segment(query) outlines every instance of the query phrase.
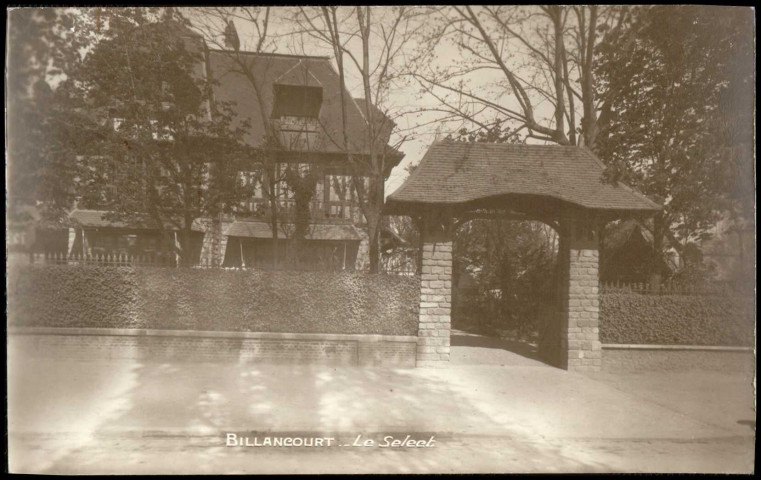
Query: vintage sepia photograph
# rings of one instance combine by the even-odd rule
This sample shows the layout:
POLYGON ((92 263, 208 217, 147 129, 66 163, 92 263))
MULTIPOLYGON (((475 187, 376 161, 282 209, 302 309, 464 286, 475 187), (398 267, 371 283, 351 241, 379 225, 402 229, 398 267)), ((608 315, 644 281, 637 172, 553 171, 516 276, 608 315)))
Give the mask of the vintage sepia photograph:
POLYGON ((7 463, 9 473, 66 475, 271 474, 754 473, 756 431, 755 8, 739 6, 674 5, 168 6, 7 7, 5 60, 7 463))

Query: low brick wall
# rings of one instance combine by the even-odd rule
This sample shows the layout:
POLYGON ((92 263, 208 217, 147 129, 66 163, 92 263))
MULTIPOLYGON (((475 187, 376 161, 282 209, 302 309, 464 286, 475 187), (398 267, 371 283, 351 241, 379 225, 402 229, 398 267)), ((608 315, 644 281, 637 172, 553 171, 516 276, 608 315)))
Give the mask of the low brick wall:
POLYGON ((629 373, 666 371, 707 371, 730 372, 753 372, 755 368, 755 356, 752 350, 738 348, 734 349, 686 349, 662 347, 658 348, 649 348, 639 345, 634 348, 629 348, 619 345, 603 345, 602 370, 617 373, 629 373))
POLYGON ((417 336, 407 336, 261 333, 175 331, 134 329, 34 328, 10 328, 9 333, 9 352, 29 358, 50 358, 87 361, 129 359, 141 361, 268 363, 395 367, 415 367, 417 336))

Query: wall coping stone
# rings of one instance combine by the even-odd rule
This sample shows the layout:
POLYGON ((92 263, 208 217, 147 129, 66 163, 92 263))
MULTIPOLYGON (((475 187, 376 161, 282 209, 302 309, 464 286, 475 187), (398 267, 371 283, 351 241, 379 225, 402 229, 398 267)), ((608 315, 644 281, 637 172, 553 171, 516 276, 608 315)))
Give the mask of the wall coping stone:
POLYGON ((735 351, 750 352, 754 351, 754 347, 728 346, 713 346, 691 345, 660 345, 638 344, 602 344, 602 349, 613 350, 672 350, 676 351, 681 350, 706 351, 735 351))
POLYGON ((174 337, 219 338, 294 340, 350 341, 373 343, 372 342, 392 342, 417 343, 418 336, 403 336, 370 334, 366 335, 360 334, 295 333, 261 332, 202 331, 186 330, 133 329, 91 328, 61 327, 9 327, 7 333, 18 335, 60 335, 123 336, 174 337))

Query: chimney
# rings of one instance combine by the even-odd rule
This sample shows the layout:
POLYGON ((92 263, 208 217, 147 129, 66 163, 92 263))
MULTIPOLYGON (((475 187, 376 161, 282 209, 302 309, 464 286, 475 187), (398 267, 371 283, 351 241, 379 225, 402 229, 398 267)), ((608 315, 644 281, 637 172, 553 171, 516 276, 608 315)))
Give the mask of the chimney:
POLYGON ((441 131, 441 124, 439 123, 436 128, 434 138, 433 143, 437 143, 440 141, 441 131))
POLYGON ((228 22, 224 33, 225 47, 229 49, 233 49, 236 51, 238 51, 240 47, 240 42, 238 34, 235 26, 231 18, 228 22))

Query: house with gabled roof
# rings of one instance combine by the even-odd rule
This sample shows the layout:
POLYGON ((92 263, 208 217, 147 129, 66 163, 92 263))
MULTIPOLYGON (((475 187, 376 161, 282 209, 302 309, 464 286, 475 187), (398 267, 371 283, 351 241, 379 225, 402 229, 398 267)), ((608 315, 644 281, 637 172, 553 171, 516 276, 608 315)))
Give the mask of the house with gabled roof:
MULTIPOLYGON (((316 178, 314 193, 309 204, 309 226, 302 246, 304 257, 317 263, 313 267, 347 270, 364 267, 368 260, 368 243, 364 219, 351 182, 357 170, 350 166, 369 164, 370 147, 379 148, 388 159, 383 174, 385 179, 404 156, 387 145, 394 123, 376 108, 354 98, 344 89, 329 57, 248 52, 240 51, 233 23, 228 24, 225 49, 209 48, 201 36, 186 27, 178 27, 175 33, 201 55, 196 73, 213 80, 209 103, 224 102, 233 106, 236 121, 248 123, 243 141, 251 147, 270 150, 275 159, 276 191, 268 196, 260 164, 253 158, 249 170, 239 172, 239 183, 253 193, 228 213, 215 218, 197 219, 192 226, 197 235, 195 261, 208 265, 241 266, 269 266, 273 255, 273 248, 282 249, 293 230, 296 204, 293 191, 283 177, 287 166, 296 166, 300 171, 309 170, 316 178), (273 235, 271 218, 273 214, 270 198, 273 194, 277 199, 278 233, 273 235), (374 121, 379 135, 372 139, 368 136, 368 124, 374 121)), ((170 249, 158 237, 158 228, 149 222, 139 225, 125 225, 110 221, 105 211, 77 209, 70 215, 77 228, 70 236, 69 251, 89 255, 95 247, 99 253, 142 253, 140 245, 145 245, 150 251, 163 250, 166 254, 170 249)))

